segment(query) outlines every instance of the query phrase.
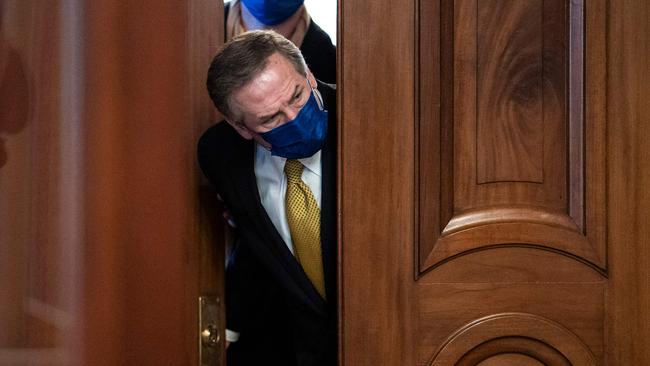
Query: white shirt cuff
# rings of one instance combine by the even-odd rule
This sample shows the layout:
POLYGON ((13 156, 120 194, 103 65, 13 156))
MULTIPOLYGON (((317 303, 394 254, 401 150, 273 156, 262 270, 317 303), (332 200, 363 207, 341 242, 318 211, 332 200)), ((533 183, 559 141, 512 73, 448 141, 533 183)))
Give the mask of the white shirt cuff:
POLYGON ((226 329, 226 341, 232 343, 237 342, 240 336, 240 333, 236 332, 226 329))

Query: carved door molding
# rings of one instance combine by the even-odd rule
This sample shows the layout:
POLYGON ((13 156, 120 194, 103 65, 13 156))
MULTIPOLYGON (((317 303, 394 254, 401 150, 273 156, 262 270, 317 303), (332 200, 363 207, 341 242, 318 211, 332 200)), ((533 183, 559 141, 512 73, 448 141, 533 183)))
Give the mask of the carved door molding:
POLYGON ((340 228, 341 365, 637 365, 650 363, 648 292, 650 197, 648 193, 650 152, 648 51, 650 3, 640 0, 621 2, 572 0, 361 0, 340 2, 339 56, 340 228))

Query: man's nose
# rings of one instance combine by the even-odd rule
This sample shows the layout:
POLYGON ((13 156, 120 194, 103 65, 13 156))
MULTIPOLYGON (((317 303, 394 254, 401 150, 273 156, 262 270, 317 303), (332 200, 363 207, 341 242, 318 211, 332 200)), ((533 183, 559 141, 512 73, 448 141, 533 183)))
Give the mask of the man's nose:
POLYGON ((300 108, 296 108, 289 106, 287 108, 286 106, 285 112, 284 112, 287 118, 287 121, 292 121, 296 118, 300 111, 300 108))

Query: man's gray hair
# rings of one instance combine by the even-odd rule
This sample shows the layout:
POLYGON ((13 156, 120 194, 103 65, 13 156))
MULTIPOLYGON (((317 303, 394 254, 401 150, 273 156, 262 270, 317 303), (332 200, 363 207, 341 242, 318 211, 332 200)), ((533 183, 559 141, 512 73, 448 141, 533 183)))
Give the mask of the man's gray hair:
POLYGON ((250 81, 267 66, 268 58, 273 54, 278 53, 290 62, 299 74, 306 75, 307 67, 301 52, 292 42, 273 31, 267 30, 255 30, 238 35, 228 42, 224 46, 214 58, 211 63, 208 73, 206 85, 209 94, 216 108, 227 118, 233 117, 230 105, 230 98, 236 91, 250 81))

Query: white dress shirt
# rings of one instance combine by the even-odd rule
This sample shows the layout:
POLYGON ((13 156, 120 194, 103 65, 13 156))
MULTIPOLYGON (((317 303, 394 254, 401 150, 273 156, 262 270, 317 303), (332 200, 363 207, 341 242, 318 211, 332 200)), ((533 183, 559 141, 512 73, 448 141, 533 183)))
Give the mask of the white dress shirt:
MULTIPOLYGON (((285 196, 287 185, 287 179, 284 173, 284 167, 287 159, 282 157, 274 156, 267 149, 256 143, 255 160, 254 167, 257 185, 262 205, 266 211, 271 221, 291 252, 295 254, 285 211, 285 196)), ((298 159, 304 166, 302 176, 302 180, 308 185, 314 196, 320 209, 321 205, 321 151, 319 151, 309 158, 298 159)), ((226 339, 230 342, 234 342, 238 340, 240 334, 226 329, 226 339)))
MULTIPOLYGON (((270 152, 260 145, 257 145, 255 157, 255 172, 258 189, 262 204, 275 227, 291 252, 294 253, 293 245, 286 217, 285 206, 285 196, 287 185, 287 179, 284 173, 284 167, 287 159, 282 157, 274 156, 270 152)), ((320 209, 321 203, 321 152, 319 151, 309 158, 298 159, 305 167, 302 174, 302 180, 308 185, 314 196, 320 209)))

